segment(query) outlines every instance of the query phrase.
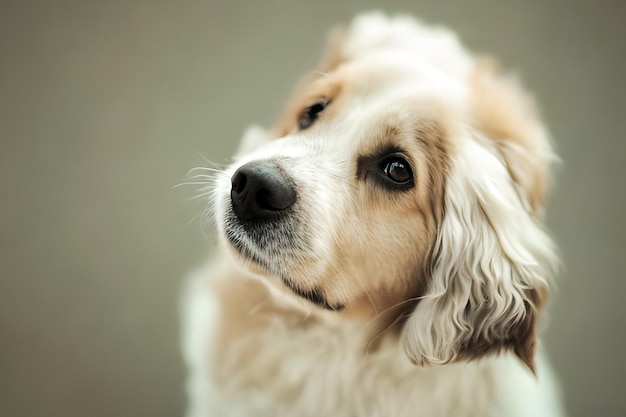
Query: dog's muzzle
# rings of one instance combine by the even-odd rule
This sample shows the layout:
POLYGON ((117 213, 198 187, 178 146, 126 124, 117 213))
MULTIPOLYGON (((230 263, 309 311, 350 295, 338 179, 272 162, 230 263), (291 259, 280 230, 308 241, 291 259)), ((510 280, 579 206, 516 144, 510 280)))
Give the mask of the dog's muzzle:
POLYGON ((297 197, 294 181, 282 171, 278 164, 270 160, 258 160, 244 164, 231 177, 231 204, 232 210, 225 223, 225 235, 232 245, 244 258, 252 261, 283 282, 292 292, 318 306, 333 311, 341 311, 345 306, 341 303, 329 303, 320 287, 300 286, 291 279, 288 271, 292 268, 297 268, 299 262, 311 261, 311 245, 307 237, 312 234, 306 232, 311 225, 304 222, 298 217, 294 207, 297 197))
POLYGON ((293 185, 279 169, 277 165, 270 161, 259 160, 250 162, 240 167, 231 178, 231 199, 233 211, 240 221, 274 219, 283 215, 287 209, 293 205, 296 200, 296 193, 293 185))

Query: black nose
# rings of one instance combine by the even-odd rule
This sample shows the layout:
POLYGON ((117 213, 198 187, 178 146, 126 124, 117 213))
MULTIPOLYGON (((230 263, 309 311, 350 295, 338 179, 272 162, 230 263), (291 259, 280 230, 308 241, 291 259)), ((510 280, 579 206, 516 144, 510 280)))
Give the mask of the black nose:
POLYGON ((296 194, 292 185, 273 162, 265 161, 254 161, 241 166, 234 174, 231 180, 232 185, 231 192, 232 206, 239 220, 248 220, 256 218, 266 218, 275 216, 295 203, 296 194))

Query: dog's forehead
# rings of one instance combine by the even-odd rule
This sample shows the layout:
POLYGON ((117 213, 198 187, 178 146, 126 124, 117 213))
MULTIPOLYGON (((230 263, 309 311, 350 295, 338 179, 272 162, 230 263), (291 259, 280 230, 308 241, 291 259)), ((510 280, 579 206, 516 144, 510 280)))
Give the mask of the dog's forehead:
POLYGON ((328 97, 333 102, 325 122, 331 131, 337 130, 345 132, 344 139, 350 142, 359 142, 360 147, 367 146, 363 139, 369 138, 373 139, 383 136, 380 132, 412 130, 420 130, 424 125, 429 129, 435 125, 450 124, 450 114, 463 114, 466 105, 467 91, 466 83, 461 80, 455 79, 424 62, 420 62, 402 55, 385 53, 372 55, 343 65, 323 80, 319 80, 320 84, 333 85, 328 91, 336 93, 336 97, 328 97))
POLYGON ((353 96, 361 100, 366 99, 392 99, 412 95, 416 97, 423 96, 438 97, 452 99, 460 99, 465 93, 465 77, 453 77, 448 73, 442 71, 430 62, 421 60, 408 54, 395 51, 382 51, 376 53, 372 53, 358 59, 344 63, 329 77, 331 82, 340 83, 343 87, 337 90, 344 94, 353 96))
POLYGON ((402 54, 381 53, 372 55, 340 66, 335 72, 319 80, 320 95, 327 95, 331 103, 321 122, 336 140, 356 145, 360 148, 367 147, 372 140, 379 142, 377 138, 390 136, 380 132, 413 130, 420 129, 420 125, 439 125, 453 113, 460 114, 464 112, 467 94, 466 83, 461 80, 455 79, 424 62, 417 61, 402 54), (337 136, 338 131, 345 133, 337 136))
POLYGON ((324 122, 345 120, 348 115, 354 120, 360 117, 369 119, 404 101, 438 101, 457 108, 464 106, 467 98, 467 79, 442 70, 437 65, 406 53, 406 51, 384 50, 367 54, 345 62, 328 72, 313 72, 300 84, 282 116, 272 130, 269 137, 280 138, 293 132, 302 113, 311 105, 323 99, 331 104, 324 112, 324 122))

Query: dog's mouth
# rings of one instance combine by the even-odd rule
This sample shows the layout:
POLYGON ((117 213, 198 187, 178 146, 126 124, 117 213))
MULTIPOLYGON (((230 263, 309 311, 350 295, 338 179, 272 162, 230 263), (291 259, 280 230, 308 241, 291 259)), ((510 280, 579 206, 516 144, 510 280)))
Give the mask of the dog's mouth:
POLYGON ((303 290, 295 285, 291 280, 287 279, 283 279, 283 283, 294 293, 299 296, 318 306, 331 311, 341 311, 345 309, 345 305, 341 303, 337 303, 331 304, 326 298, 320 288, 315 287, 311 290, 303 290))
POLYGON ((289 256, 293 256, 295 252, 300 252, 300 245, 290 237, 294 234, 288 224, 273 221, 263 222, 255 220, 240 220, 231 209, 224 222, 224 234, 229 243, 242 258, 255 264, 273 275, 281 276, 284 272, 285 263, 289 256))
MULTIPOLYGON (((272 229, 271 225, 256 224, 254 225, 248 224, 246 228, 255 231, 252 235, 257 238, 253 239, 249 233, 245 231, 242 225, 233 225, 231 221, 226 223, 231 225, 225 229, 225 235, 228 241, 237 254, 242 257, 245 261, 253 264, 264 272, 262 275, 267 275, 272 278, 276 278, 288 289, 294 294, 321 308, 332 311, 340 311, 344 309, 345 305, 341 303, 331 303, 325 296, 320 287, 314 287, 310 289, 305 289, 295 283, 290 276, 290 268, 288 264, 291 255, 287 254, 281 254, 281 251, 275 247, 275 243, 270 242, 264 247, 255 242, 264 234, 263 230, 272 229), (274 246, 269 251, 268 246, 274 246)), ((291 247, 287 252, 293 251, 295 247, 291 247)))

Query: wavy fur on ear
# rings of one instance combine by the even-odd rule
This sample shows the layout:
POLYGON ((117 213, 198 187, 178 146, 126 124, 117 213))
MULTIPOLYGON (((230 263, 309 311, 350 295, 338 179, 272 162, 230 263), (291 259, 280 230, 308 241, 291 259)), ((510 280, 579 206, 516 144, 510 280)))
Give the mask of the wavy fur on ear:
POLYGON ((513 350, 530 369, 534 371, 535 335, 536 320, 547 296, 549 279, 553 276, 556 263, 553 244, 544 231, 537 218, 528 212, 525 197, 517 192, 515 184, 492 142, 475 136, 462 142, 452 163, 452 171, 446 187, 444 216, 433 252, 427 295, 420 301, 405 327, 405 349, 410 359, 418 365, 442 364, 463 359, 471 359, 508 349, 513 350))

